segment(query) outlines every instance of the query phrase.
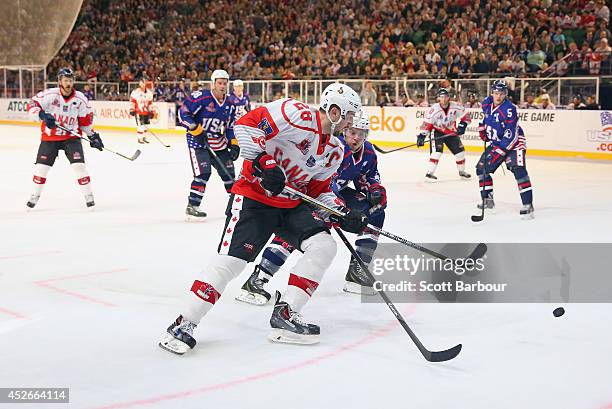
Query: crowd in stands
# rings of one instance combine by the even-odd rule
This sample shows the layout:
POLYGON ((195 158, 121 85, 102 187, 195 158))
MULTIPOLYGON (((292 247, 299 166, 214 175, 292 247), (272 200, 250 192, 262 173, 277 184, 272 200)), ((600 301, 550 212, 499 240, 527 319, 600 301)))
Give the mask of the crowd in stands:
POLYGON ((164 80, 201 80, 209 77, 214 68, 225 68, 233 77, 245 79, 286 79, 310 77, 328 78, 347 77, 387 78, 398 77, 418 78, 427 76, 455 78, 462 75, 495 73, 519 76, 527 73, 548 75, 597 74, 610 71, 610 10, 605 0, 425 0, 413 1, 389 0, 319 0, 314 2, 265 0, 210 1, 198 0, 84 0, 80 15, 68 40, 49 66, 51 73, 68 64, 75 68, 79 80, 117 81, 131 82, 143 75, 164 80))

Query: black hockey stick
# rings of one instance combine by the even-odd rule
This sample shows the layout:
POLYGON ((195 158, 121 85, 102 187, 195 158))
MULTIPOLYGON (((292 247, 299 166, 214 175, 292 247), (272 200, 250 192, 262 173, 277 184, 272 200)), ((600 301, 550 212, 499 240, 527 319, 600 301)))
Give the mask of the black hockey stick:
MULTIPOLYGON (((381 235, 415 249, 421 252, 443 260, 450 259, 448 257, 428 248, 419 245, 375 226, 368 224, 368 228, 376 232, 381 235)), ((311 197, 288 186, 285 186, 285 191, 299 197, 306 202, 311 204, 337 216, 344 217, 345 213, 331 207, 311 197)), ((487 250, 487 245, 480 242, 468 257, 470 259, 478 259, 484 256, 487 250)))
MULTIPOLYGON (((439 351, 430 351, 426 348, 408 325, 405 320, 384 291, 380 290, 376 290, 387 305, 403 328, 408 334, 426 360, 430 362, 442 362, 450 360, 456 357, 460 352, 462 348, 462 344, 459 344, 447 350, 439 351)), ((334 227, 336 232, 352 255, 366 274, 367 278, 372 282, 376 281, 374 277, 366 265, 357 253, 342 231, 338 227, 334 227)))
MULTIPOLYGON (((483 158, 483 169, 484 173, 483 184, 481 191, 482 200, 481 205, 482 206, 481 213, 480 215, 472 215, 471 217, 471 221, 474 222, 480 222, 484 220, 485 208, 485 195, 484 193, 486 185, 485 185, 487 173, 486 170, 485 158, 483 158)), ((484 142, 484 148, 483 155, 485 151, 486 153, 486 139, 484 142)))
POLYGON ((219 158, 214 151, 207 143, 205 147, 206 148, 210 155, 217 163, 226 175, 230 180, 235 181, 227 169, 224 163, 219 158))
MULTIPOLYGON (((374 144, 372 144, 375 150, 380 153, 385 154, 386 154, 394 152, 412 147, 417 146, 418 143, 413 143, 402 147, 396 148, 389 150, 385 150, 381 148, 374 144)), ((450 136, 456 136, 456 134, 449 134, 447 135, 440 136, 438 137, 430 138, 426 140, 425 139, 425 143, 443 139, 450 136)))
MULTIPOLYGON (((140 150, 136 150, 134 154, 130 157, 122 154, 118 152, 112 150, 106 147, 102 147, 104 148, 102 149, 112 153, 129 160, 132 161, 136 160, 136 159, 140 156, 141 152, 140 150)), ((57 127, 71 134, 72 135, 77 137, 88 142, 92 142, 89 139, 80 135, 76 132, 63 126, 58 124, 57 127)))
POLYGON ((147 132, 151 133, 157 140, 157 141, 161 144, 165 147, 168 148, 172 147, 168 144, 167 144, 157 136, 157 134, 148 129, 147 128, 147 132))

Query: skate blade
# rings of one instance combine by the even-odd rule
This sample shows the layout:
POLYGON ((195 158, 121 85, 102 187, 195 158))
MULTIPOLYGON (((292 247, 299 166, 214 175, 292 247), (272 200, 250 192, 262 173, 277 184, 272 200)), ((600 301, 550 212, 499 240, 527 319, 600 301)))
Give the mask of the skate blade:
POLYGON ((182 355, 186 353, 190 348, 188 345, 169 334, 167 334, 165 338, 157 344, 163 349, 178 355, 182 355))
POLYGON ((435 179, 425 178, 424 181, 426 183, 435 183, 438 181, 435 179))
POLYGON ((259 306, 267 304, 269 300, 262 295, 249 292, 243 289, 241 289, 239 294, 234 298, 238 301, 253 305, 257 305, 259 306))
POLYGON ((190 215, 186 215, 185 217, 185 221, 188 222, 204 222, 206 218, 206 216, 199 217, 190 215))
POLYGON ((473 179, 470 177, 466 177, 460 176, 460 180, 466 181, 470 181, 473 179))
POLYGON ((534 218, 534 214, 532 213, 529 214, 521 215, 521 219, 524 220, 533 220, 534 218))
POLYGON ((314 344, 319 343, 319 335, 303 335, 297 334, 287 330, 281 329, 273 329, 269 334, 267 338, 272 342, 302 345, 310 345, 314 344))
POLYGON ((346 281, 344 286, 343 291, 347 293, 354 294, 370 296, 374 296, 377 292, 371 287, 364 286, 348 281, 346 281))

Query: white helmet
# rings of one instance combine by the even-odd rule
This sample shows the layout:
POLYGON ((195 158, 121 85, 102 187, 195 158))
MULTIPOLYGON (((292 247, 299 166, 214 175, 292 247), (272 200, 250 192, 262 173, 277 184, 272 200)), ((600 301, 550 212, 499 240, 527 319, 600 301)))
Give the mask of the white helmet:
POLYGON ((365 112, 361 111, 357 113, 356 113, 353 119, 353 121, 352 128, 364 130, 366 130, 366 136, 370 128, 370 122, 369 117, 365 112))
POLYGON ((238 79, 237 79, 233 82, 233 86, 235 87, 244 86, 244 84, 242 80, 238 79))
POLYGON ((332 125, 332 134, 335 127, 346 116, 347 112, 356 112, 360 111, 362 106, 360 97, 352 88, 344 84, 336 83, 332 83, 325 88, 320 97, 320 107, 326 114, 332 125), (329 115, 329 111, 334 105, 339 107, 341 111, 341 117, 337 122, 332 121, 329 115))
POLYGON ((221 70, 217 69, 219 70, 214 70, 214 71, 211 77, 211 80, 213 84, 213 86, 216 80, 217 79, 227 79, 229 82, 229 75, 225 70, 221 70))

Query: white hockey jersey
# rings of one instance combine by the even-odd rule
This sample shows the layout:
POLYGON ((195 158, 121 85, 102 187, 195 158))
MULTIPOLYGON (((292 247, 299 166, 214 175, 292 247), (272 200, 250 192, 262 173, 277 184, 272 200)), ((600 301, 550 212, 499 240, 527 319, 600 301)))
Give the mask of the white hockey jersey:
POLYGON ((428 132, 433 130, 438 131, 444 134, 455 134, 457 130, 456 125, 457 121, 469 123, 471 120, 470 114, 465 112, 465 108, 460 104, 451 101, 446 109, 442 108, 439 103, 434 104, 427 112, 423 123, 421 129, 428 132))
MULTIPOLYGON (((54 116, 57 123, 80 134, 82 130, 87 136, 93 133, 93 110, 84 94, 79 91, 73 90, 73 92, 69 97, 65 97, 61 94, 59 86, 41 91, 37 94, 29 101, 27 111, 32 121, 40 122, 39 113, 41 110, 54 116)), ((44 122, 41 122, 41 139, 44 141, 61 141, 74 138, 76 137, 58 128, 51 129, 47 128, 44 122)))
POLYGON ((152 112, 153 92, 146 88, 144 92, 140 88, 136 88, 131 92, 130 96, 130 100, 137 115, 147 115, 152 112))
POLYGON ((257 177, 253 176, 253 159, 264 150, 272 156, 285 173, 287 185, 335 207, 342 204, 331 189, 331 181, 343 159, 343 146, 337 137, 322 133, 320 112, 301 102, 289 98, 277 100, 259 107, 247 113, 235 123, 234 132, 241 149, 241 154, 245 159, 239 180, 233 185, 232 192, 275 207, 292 208, 299 204, 300 200, 283 193, 273 197, 262 188, 257 177))

